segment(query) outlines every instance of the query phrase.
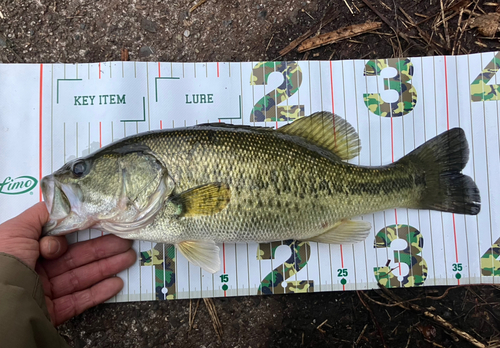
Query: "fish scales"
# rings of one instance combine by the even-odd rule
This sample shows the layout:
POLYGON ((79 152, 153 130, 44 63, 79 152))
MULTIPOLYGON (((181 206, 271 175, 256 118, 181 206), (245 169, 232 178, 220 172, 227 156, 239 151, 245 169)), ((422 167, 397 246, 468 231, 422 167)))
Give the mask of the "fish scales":
MULTIPOLYGON (((176 185, 175 194, 197 186, 215 182, 222 182, 230 186, 231 199, 226 209, 213 216, 202 216, 176 221, 160 216, 144 231, 154 239, 161 239, 163 231, 171 229, 173 223, 178 225, 179 238, 208 239, 238 242, 254 240, 265 241, 280 239, 300 239, 312 237, 343 218, 361 215, 394 206, 394 201, 404 206, 418 191, 411 174, 402 166, 396 166, 371 168, 355 166, 341 161, 332 156, 327 156, 319 149, 311 145, 306 147, 296 139, 271 131, 250 132, 244 129, 212 127, 208 126, 191 129, 180 129, 167 132, 149 134, 136 139, 138 143, 148 146, 165 164, 176 185)), ((178 240, 165 240, 172 243, 178 240)))

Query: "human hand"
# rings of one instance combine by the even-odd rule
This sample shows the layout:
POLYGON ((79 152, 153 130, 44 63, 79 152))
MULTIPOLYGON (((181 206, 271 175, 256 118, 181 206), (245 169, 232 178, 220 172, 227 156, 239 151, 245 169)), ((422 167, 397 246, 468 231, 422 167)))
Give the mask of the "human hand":
POLYGON ((0 251, 14 256, 20 259, 37 272, 41 280, 45 294, 47 308, 53 324, 57 326, 87 309, 103 302, 118 293, 123 288, 123 281, 113 275, 131 266, 136 260, 135 250, 131 249, 132 242, 112 235, 108 235, 92 240, 76 243, 69 246, 64 236, 47 236, 40 239, 42 227, 49 219, 49 214, 44 203, 38 203, 16 217, 0 225, 0 251))

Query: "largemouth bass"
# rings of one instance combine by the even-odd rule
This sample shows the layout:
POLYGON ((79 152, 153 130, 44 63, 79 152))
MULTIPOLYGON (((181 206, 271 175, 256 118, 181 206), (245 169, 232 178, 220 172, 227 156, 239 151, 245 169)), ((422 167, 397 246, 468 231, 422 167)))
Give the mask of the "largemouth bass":
POLYGON ((225 124, 205 124, 191 127, 149 132, 128 137, 113 143, 88 156, 70 161, 51 175, 44 177, 41 183, 44 199, 52 218, 44 228, 45 235, 58 235, 88 228, 95 228, 126 238, 174 244, 189 261, 212 273, 220 269, 218 242, 261 242, 291 239, 341 244, 354 243, 366 239, 372 226, 369 222, 349 218, 391 208, 429 209, 460 214, 478 214, 480 210, 480 196, 478 188, 471 178, 460 173, 468 161, 468 144, 462 129, 454 128, 431 139, 396 162, 376 167, 357 166, 346 161, 357 156, 361 148, 359 138, 354 128, 339 116, 321 111, 277 129, 225 124))

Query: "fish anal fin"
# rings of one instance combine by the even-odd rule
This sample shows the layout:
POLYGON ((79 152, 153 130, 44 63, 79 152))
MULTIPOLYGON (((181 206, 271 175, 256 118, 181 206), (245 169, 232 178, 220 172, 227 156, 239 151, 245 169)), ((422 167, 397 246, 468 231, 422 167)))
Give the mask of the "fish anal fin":
POLYGON ((339 116, 329 112, 318 112, 299 119, 289 124, 279 128, 277 131, 284 134, 301 137, 310 143, 327 150, 335 154, 342 160, 349 160, 359 155, 361 149, 361 145, 359 137, 355 129, 344 119, 339 116))
POLYGON ((219 248, 213 241, 186 241, 176 244, 176 245, 186 259, 193 264, 198 266, 208 272, 212 273, 216 273, 220 269, 220 265, 219 248))
POLYGON ((180 204, 182 207, 181 217, 187 217, 212 215, 221 211, 228 205, 231 197, 231 192, 228 185, 221 183, 213 183, 196 187, 183 192, 173 199, 174 202, 180 204))
POLYGON ((329 228, 319 235, 308 239, 310 241, 331 244, 353 244, 365 240, 371 229, 371 225, 369 222, 360 220, 341 220, 329 228))

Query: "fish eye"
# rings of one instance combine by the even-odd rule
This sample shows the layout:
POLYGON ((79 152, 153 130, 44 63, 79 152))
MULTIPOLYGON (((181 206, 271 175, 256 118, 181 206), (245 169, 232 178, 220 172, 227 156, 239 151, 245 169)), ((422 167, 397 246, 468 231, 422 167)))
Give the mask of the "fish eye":
POLYGON ((86 167, 85 162, 81 161, 79 161, 74 164, 72 168, 72 172, 76 177, 80 177, 85 173, 86 169, 86 167))

